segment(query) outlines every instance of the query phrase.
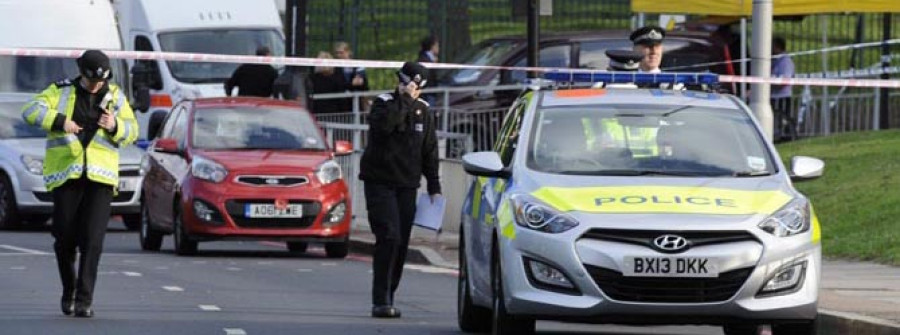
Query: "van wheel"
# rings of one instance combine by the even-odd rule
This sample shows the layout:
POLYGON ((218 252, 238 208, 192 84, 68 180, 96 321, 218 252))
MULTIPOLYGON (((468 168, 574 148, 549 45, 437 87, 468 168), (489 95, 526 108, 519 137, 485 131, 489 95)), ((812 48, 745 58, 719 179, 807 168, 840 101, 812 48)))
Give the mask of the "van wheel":
POLYGON ((493 293, 492 335, 530 335, 535 333, 535 320, 531 318, 519 317, 507 313, 505 305, 505 296, 503 288, 502 271, 500 264, 499 253, 495 247, 493 252, 492 263, 492 283, 493 293))
POLYGON ((141 214, 126 214, 122 216, 122 220, 127 230, 132 231, 136 231, 141 228, 141 214))
POLYGON ((4 174, 0 172, 0 229, 9 229, 15 227, 19 222, 19 216, 16 199, 15 200, 14 190, 8 177, 4 174))
POLYGON ((457 308, 458 326, 463 332, 472 333, 485 333, 491 331, 491 310, 480 306, 476 306, 472 301, 469 289, 467 262, 465 252, 464 235, 461 230, 459 236, 460 239, 458 252, 459 262, 459 267, 457 299, 457 308))
POLYGON ((325 243, 326 254, 328 258, 344 258, 348 255, 349 251, 349 234, 344 241, 340 242, 329 242, 325 243))
POLYGON ((140 243, 142 250, 151 251, 159 251, 163 241, 163 234, 152 227, 149 215, 149 211, 146 204, 143 201, 141 205, 140 226, 140 243))
POLYGON ((185 256, 186 255, 195 255, 198 251, 198 242, 190 239, 184 228, 181 211, 176 208, 174 219, 174 237, 175 251, 177 255, 185 256))

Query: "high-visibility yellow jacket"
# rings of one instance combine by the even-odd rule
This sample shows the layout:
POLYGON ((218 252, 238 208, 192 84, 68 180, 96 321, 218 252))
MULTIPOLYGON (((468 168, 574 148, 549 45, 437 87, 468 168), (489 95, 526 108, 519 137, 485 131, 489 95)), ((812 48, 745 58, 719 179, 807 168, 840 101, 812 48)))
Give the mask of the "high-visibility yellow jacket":
POLYGON ((133 143, 139 134, 138 127, 133 111, 129 104, 123 91, 117 85, 109 84, 108 94, 111 99, 111 107, 116 119, 116 131, 113 135, 101 127, 85 149, 76 135, 51 128, 57 118, 63 117, 71 121, 75 107, 77 83, 63 81, 52 84, 23 107, 23 119, 29 124, 38 126, 48 132, 45 158, 43 164, 43 178, 48 191, 60 186, 67 180, 80 178, 86 170, 88 179, 96 182, 110 185, 117 189, 118 181, 119 148, 133 143))

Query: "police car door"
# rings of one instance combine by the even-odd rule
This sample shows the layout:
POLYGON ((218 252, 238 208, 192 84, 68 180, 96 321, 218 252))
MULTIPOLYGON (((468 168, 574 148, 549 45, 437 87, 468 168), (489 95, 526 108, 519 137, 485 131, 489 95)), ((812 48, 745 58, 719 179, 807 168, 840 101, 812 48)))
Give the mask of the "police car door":
MULTIPOLYGON (((489 274, 491 242, 495 230, 499 236, 502 227, 498 227, 497 212, 501 198, 512 182, 512 178, 507 179, 496 177, 476 177, 472 206, 472 217, 476 223, 470 234, 472 241, 466 245, 473 247, 466 251, 472 261, 472 265, 479 268, 474 273, 489 274)), ((494 149, 499 155, 504 165, 508 168, 513 160, 524 113, 532 92, 519 99, 514 103, 502 124, 499 135, 494 145, 494 149)), ((489 287, 489 276, 481 276, 473 275, 472 279, 477 287, 489 287)))

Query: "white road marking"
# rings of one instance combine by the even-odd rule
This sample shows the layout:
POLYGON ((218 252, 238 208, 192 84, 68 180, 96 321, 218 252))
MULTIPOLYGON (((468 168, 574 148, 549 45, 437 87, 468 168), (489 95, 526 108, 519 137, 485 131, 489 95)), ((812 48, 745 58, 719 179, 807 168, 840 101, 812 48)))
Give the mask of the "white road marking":
POLYGON ((233 267, 227 267, 226 270, 231 271, 242 271, 242 269, 241 268, 233 267))
POLYGON ((9 245, 0 245, 0 248, 2 248, 27 254, 40 255, 49 255, 49 253, 37 250, 25 248, 17 247, 9 245))
POLYGON ((170 268, 167 266, 158 266, 153 269, 160 270, 167 270, 170 268))
POLYGON ((141 277, 142 275, 141 273, 135 272, 124 271, 122 272, 125 276, 132 277, 141 277))
POLYGON ((163 286, 162 288, 167 291, 174 292, 183 292, 184 290, 183 288, 176 286, 163 286))
POLYGON ((222 309, 215 305, 198 305, 199 308, 204 311, 222 311, 220 310, 222 309))
POLYGON ((298 272, 313 272, 313 270, 311 269, 300 268, 302 269, 297 269, 298 272))
POLYGON ((256 263, 259 265, 271 265, 274 263, 271 261, 260 261, 256 263))
POLYGON ((242 330, 244 329, 236 328, 224 328, 223 331, 224 329, 226 335, 247 335, 246 331, 242 330))
POLYGON ((11 269, 9 270, 24 270, 27 268, 23 266, 14 266, 9 268, 11 269))
POLYGON ((207 262, 208 261, 196 260, 191 262, 194 264, 206 264, 207 262))
POLYGON ((321 266, 336 266, 337 264, 338 263, 330 262, 323 262, 322 261, 321 266))
POLYGON ((404 266, 404 268, 418 271, 426 273, 441 274, 457 274, 458 270, 444 268, 431 266, 413 264, 409 264, 404 266))
POLYGON ((136 260, 126 259, 128 260, 124 260, 121 262, 129 264, 133 264, 140 263, 136 260))

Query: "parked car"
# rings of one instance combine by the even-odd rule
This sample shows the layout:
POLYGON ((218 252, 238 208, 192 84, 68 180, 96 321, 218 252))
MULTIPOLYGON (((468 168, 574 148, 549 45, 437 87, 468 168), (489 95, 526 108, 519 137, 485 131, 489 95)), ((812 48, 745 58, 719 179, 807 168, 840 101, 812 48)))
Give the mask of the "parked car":
POLYGON ((335 156, 349 154, 352 150, 348 142, 337 141, 334 150, 326 142, 313 118, 306 110, 291 102, 257 98, 206 98, 179 102, 160 124, 150 123, 150 134, 156 135, 141 166, 145 171, 140 242, 143 250, 159 250, 164 234, 173 234, 176 253, 182 255, 197 253, 198 242, 214 240, 285 240, 290 251, 304 252, 310 242, 323 243, 328 257, 341 258, 347 256, 351 217, 351 199, 335 156))
POLYGON ((724 326, 725 334, 757 334, 759 325, 772 325, 775 335, 815 334, 821 265, 821 230, 810 200, 794 188, 793 183, 822 176, 825 163, 812 157, 792 157, 790 168, 782 163, 774 145, 767 140, 749 108, 732 95, 692 91, 609 88, 605 89, 553 89, 524 92, 508 112, 495 150, 465 154, 462 167, 474 177, 463 207, 459 249, 458 316, 460 329, 467 332, 491 331, 495 334, 533 334, 536 320, 561 320, 594 323, 647 324, 708 324, 724 326))
MULTIPOLYGON (((632 49, 632 43, 628 38, 630 32, 621 30, 558 34, 548 34, 540 37, 539 67, 607 69, 609 61, 604 52, 608 49, 632 49)), ((449 106, 454 115, 450 116, 449 131, 472 134, 475 150, 488 150, 493 143, 500 121, 520 90, 496 91, 488 90, 450 93, 449 106)), ((699 32, 672 32, 667 35, 663 45, 665 50, 661 68, 690 65, 730 60, 724 46, 716 43, 709 33, 699 32)), ((509 36, 487 39, 475 45, 457 59, 455 63, 479 65, 524 67, 527 63, 527 41, 525 36, 509 36)), ((523 71, 515 71, 491 69, 455 69, 443 73, 439 82, 443 86, 496 86, 522 83, 528 75, 523 71)), ((732 74, 725 65, 709 67, 704 66, 681 68, 679 72, 700 72, 709 71, 722 74, 732 74)), ((456 145, 447 145, 447 156, 458 157, 463 149, 456 145)))
MULTIPOLYGON (((22 106, 32 98, 34 94, 18 93, 2 93, 0 97, 0 228, 10 228, 23 223, 37 225, 45 224, 52 214, 52 193, 47 191, 43 179, 43 164, 46 142, 46 132, 37 127, 29 125, 22 119, 22 106)), ((134 231, 140 226, 139 205, 141 186, 140 163, 143 151, 134 146, 120 148, 119 187, 112 203, 112 215, 121 215, 127 228, 134 231)))

